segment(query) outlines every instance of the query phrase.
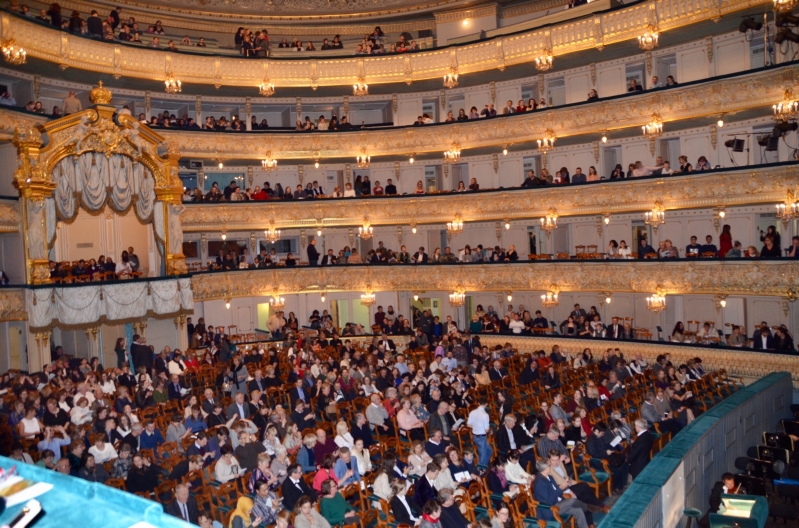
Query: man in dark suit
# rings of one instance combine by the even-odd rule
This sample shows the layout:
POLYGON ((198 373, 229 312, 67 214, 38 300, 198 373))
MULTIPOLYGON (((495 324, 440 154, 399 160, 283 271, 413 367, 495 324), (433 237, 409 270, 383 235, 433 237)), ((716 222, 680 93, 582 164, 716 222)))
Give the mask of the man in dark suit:
POLYGON ((175 517, 182 519, 188 523, 197 525, 198 509, 196 501, 193 497, 190 497, 188 487, 184 484, 178 484, 175 488, 175 500, 167 504, 164 509, 166 513, 175 517))
POLYGON ((131 357, 133 358, 134 368, 138 373, 139 367, 144 367, 148 372, 152 371, 153 363, 152 351, 145 345, 140 343, 141 338, 138 334, 133 336, 133 341, 130 348, 131 357))
POLYGON ((194 443, 186 449, 186 456, 189 458, 194 455, 198 455, 202 457, 204 461, 203 463, 204 467, 209 466, 214 460, 214 451, 208 449, 208 438, 205 431, 200 431, 197 435, 194 443))
POLYGON ((425 253, 424 247, 420 247, 418 251, 413 255, 411 263, 421 263, 425 264, 428 263, 428 254, 425 253))
POLYGON ((309 266, 317 266, 319 258, 319 253, 316 247, 316 239, 311 239, 308 246, 307 251, 309 266))
POLYGON ((519 453, 519 461, 522 468, 527 472, 529 462, 535 462, 535 458, 534 449, 530 449, 522 450, 527 446, 533 447, 534 441, 521 426, 517 421, 516 415, 508 414, 504 418, 503 425, 499 427, 496 436, 496 444, 499 452, 506 455, 511 451, 515 451, 519 453))
POLYGON ((608 325, 607 330, 606 337, 607 339, 618 340, 624 339, 623 335, 624 331, 623 325, 619 323, 618 317, 612 317, 612 321, 610 325, 608 325))
POLYGON ((266 381, 263 377, 262 369, 257 369, 254 374, 253 379, 248 384, 248 392, 251 393, 256 390, 260 391, 261 393, 265 393, 267 387, 266 385, 266 381))
POLYGON ((168 374, 169 370, 168 368, 169 358, 168 360, 169 347, 165 347, 159 354, 156 358, 154 365, 155 371, 157 375, 163 372, 168 374))
POLYGON ((775 349, 774 337, 770 332, 768 328, 761 328, 760 333, 753 340, 753 348, 755 349, 764 350, 775 349))
POLYGON ((535 381, 537 381, 540 377, 540 373, 538 367, 538 363, 536 360, 532 360, 529 365, 522 372, 519 377, 518 383, 521 385, 527 385, 535 381))
POLYGON ((385 187, 384 191, 386 195, 395 195, 397 194, 397 190, 395 185, 393 184, 392 179, 388 179, 387 184, 385 187))
POLYGON ((221 400, 214 398, 214 394, 212 389, 206 388, 204 392, 204 398, 202 402, 202 409, 205 413, 207 415, 212 413, 216 404, 221 400))
POLYGON ((308 407, 308 410, 302 400, 296 400, 294 408, 295 410, 291 413, 290 418, 298 427, 301 432, 304 429, 315 427, 315 415, 308 407))
POLYGON ((436 500, 438 493, 434 485, 434 483, 440 471, 439 467, 435 463, 431 462, 427 466, 427 470, 424 476, 421 477, 416 481, 414 493, 413 497, 417 505, 424 505, 430 500, 436 500))
POLYGON ((296 503, 301 496, 306 495, 315 503, 318 498, 317 493, 305 483, 302 474, 302 467, 298 464, 292 464, 287 469, 287 476, 282 485, 283 507, 289 511, 293 510, 296 503))
POLYGON ((508 376, 507 370, 501 367, 501 363, 499 360, 495 360, 492 367, 489 370, 489 376, 491 381, 499 381, 508 376))
POLYGON ((303 387, 303 379, 302 378, 295 380, 295 387, 289 391, 290 400, 292 408, 296 408, 296 402, 301 399, 304 403, 309 404, 310 402, 310 393, 307 388, 303 387))
POLYGON ((171 400, 181 400, 183 397, 183 387, 181 387, 178 374, 171 375, 170 383, 168 385, 168 398, 171 400))
MULTIPOLYGON (((567 499, 563 498, 563 492, 550 474, 551 468, 547 459, 541 459, 536 462, 537 475, 534 484, 533 496, 535 500, 544 505, 549 506, 558 505, 560 515, 573 516, 578 528, 588 528, 589 522, 586 517, 588 509, 586 505, 574 497, 567 499)), ((550 508, 539 508, 539 518, 545 520, 555 520, 550 508)), ((593 524, 593 518, 590 523, 593 524)))
POLYGON ((387 338, 387 335, 383 332, 379 341, 378 340, 378 345, 383 344, 383 350, 387 352, 388 350, 396 352, 396 347, 393 340, 387 338))
POLYGON ((337 265, 337 258, 334 253, 333 249, 329 249, 326 255, 322 259, 321 266, 337 265))
POLYGON ((245 397, 244 393, 237 393, 233 402, 229 405, 226 413, 228 417, 232 417, 237 414, 239 419, 250 419, 250 408, 249 404, 245 401, 245 397))
MULTIPOLYGON (((580 307, 579 303, 574 305, 574 310, 568 315, 573 319, 576 324, 581 316, 587 319, 587 312, 580 307)), ((562 334, 565 326, 568 322, 568 318, 560 324, 560 330, 562 334)))
POLYGON ((637 436, 634 440, 632 445, 628 454, 628 461, 630 468, 630 473, 634 479, 637 477, 650 461, 652 447, 654 442, 653 436, 649 431, 646 419, 637 419, 634 424, 637 436))

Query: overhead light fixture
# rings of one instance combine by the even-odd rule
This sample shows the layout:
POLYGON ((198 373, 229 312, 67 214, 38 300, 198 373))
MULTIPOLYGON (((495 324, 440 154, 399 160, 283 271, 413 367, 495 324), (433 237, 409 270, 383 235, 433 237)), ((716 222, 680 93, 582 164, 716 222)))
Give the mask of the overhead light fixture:
POLYGON ((546 47, 541 50, 541 54, 535 58, 535 68, 540 71, 547 71, 551 69, 553 65, 553 57, 551 48, 546 47))
POLYGON ((713 223, 715 228, 718 233, 721 225, 721 221, 726 217, 726 210, 724 206, 720 206, 713 209, 713 223))
POLYGON ((612 292, 603 292, 600 296, 600 302, 604 302, 606 304, 610 304, 612 301, 612 292))
POLYGON ((363 294, 361 294, 360 299, 361 304, 368 307, 373 306, 376 302, 376 297, 374 293, 370 291, 368 291, 363 294))
POLYGON ((224 241, 226 240, 227 236, 227 235, 225 231, 223 231, 221 235, 221 239, 224 241))
POLYGON ((281 297, 276 293, 270 301, 270 305, 275 312, 283 311, 285 307, 285 298, 281 297))
POLYGON ((453 221, 446 224, 447 228, 447 232, 451 235, 455 235, 459 234, 463 232, 464 224, 460 216, 461 215, 457 215, 453 221))
POLYGON ((270 82, 268 78, 265 78, 259 86, 259 94, 264 97, 269 97, 275 94, 275 88, 274 84, 270 82))
POLYGON ((222 161, 221 160, 218 164, 218 168, 221 169, 225 168, 224 167, 224 165, 222 161))
POLYGON ((753 31, 760 31, 763 26, 762 22, 757 22, 754 18, 750 16, 743 19, 739 26, 739 32, 744 33, 750 30, 753 31))
POLYGON ((652 24, 648 24, 644 33, 638 37, 639 46, 642 50, 649 51, 653 50, 654 48, 658 46, 658 41, 659 35, 656 28, 652 24))
POLYGON ((512 293, 513 292, 508 292, 506 298, 508 302, 511 302, 513 298, 512 293))
POLYGON ((503 156, 507 156, 508 152, 508 148, 505 146, 502 151, 503 156))
POLYGON ((784 122, 796 119, 799 114, 799 101, 794 100, 792 91, 788 89, 784 91, 783 101, 779 103, 772 105, 773 113, 773 117, 779 122, 784 122))
POLYGON ((662 312, 666 307, 666 298, 664 293, 660 287, 658 287, 655 294, 651 296, 646 298, 647 308, 649 310, 656 314, 662 312))
POLYGON ((322 232, 321 228, 318 228, 317 231, 317 236, 320 237, 322 236, 322 232))
POLYGON ((715 296, 715 306, 717 313, 720 313, 721 309, 726 307, 727 301, 726 302, 727 295, 720 294, 715 296))
POLYGON ((658 226, 665 223, 665 211, 662 202, 659 200, 657 200, 653 209, 645 213, 645 224, 651 226, 656 234, 658 226))
POLYGON ((606 225, 608 225, 610 222, 610 213, 605 213, 603 216, 603 220, 606 225))
POLYGON ((326 292, 324 291, 322 291, 320 298, 322 303, 324 303, 326 300, 326 292))
POLYGON ((447 163, 451 163, 456 162, 460 160, 461 152, 458 143, 453 143, 450 150, 444 152, 444 158, 447 163))
POLYGON ((723 117, 719 117, 718 121, 717 122, 717 126, 718 128, 722 128, 724 126, 724 122, 723 117))
POLYGON ((182 84, 180 80, 173 76, 173 75, 170 71, 167 75, 165 82, 165 89, 166 93, 171 94, 180 93, 182 90, 182 84))
POLYGON ((549 290, 545 294, 541 294, 542 304, 545 308, 553 308, 559 306, 559 298, 558 300, 559 292, 555 286, 551 286, 549 290))
POLYGON ((459 307, 465 305, 465 293, 460 286, 458 290, 449 294, 449 302, 452 307, 459 307))
POLYGON ((276 159, 272 158, 272 154, 270 150, 266 155, 266 158, 262 160, 262 168, 268 171, 272 171, 276 168, 278 163, 276 159))
POLYGON ((225 299, 225 305, 226 309, 230 310, 231 303, 230 299, 225 299))
POLYGON ((650 123, 643 126, 642 127, 643 136, 652 139, 661 136, 663 133, 663 124, 661 118, 657 112, 652 115, 652 120, 650 123))
POLYGON ((373 227, 371 226, 368 218, 364 218, 364 225, 358 228, 358 236, 362 239, 366 240, 372 238, 373 234, 373 227))
POLYGON ((456 67, 450 67, 449 73, 444 76, 443 81, 443 85, 445 88, 452 89, 458 85, 458 78, 459 76, 456 67))
POLYGON ((556 139, 554 132, 550 129, 547 129, 543 138, 537 140, 538 150, 543 153, 546 153, 550 151, 554 148, 554 143, 556 139))
POLYGON ((16 66, 25 64, 27 60, 27 54, 25 49, 17 45, 13 39, 3 39, 0 43, 0 50, 2 53, 5 61, 16 66))
POLYGON ((361 169, 369 168, 370 162, 371 157, 367 154, 364 148, 361 153, 356 157, 357 167, 361 169))
POLYGON ((607 132, 604 132, 601 138, 601 142, 603 143, 607 143, 608 139, 607 134, 607 132))
POLYGON ((265 238, 268 243, 273 244, 280 240, 281 236, 281 231, 275 228, 274 221, 270 221, 270 227, 264 231, 265 238))
POLYGON ((419 300, 419 296, 418 293, 414 293, 413 295, 413 299, 414 301, 418 301, 419 300))
POLYGON ((368 95, 368 87, 363 76, 359 76, 357 79, 357 83, 353 85, 353 94, 356 96, 364 96, 368 95))
POLYGON ((417 229, 416 224, 411 224, 412 232, 414 234, 418 233, 417 232, 417 229))
POLYGON ((791 11, 799 5, 799 0, 774 0, 773 10, 782 13, 786 13, 791 11))
POLYGON ((505 223, 504 225, 506 230, 509 230, 511 226, 510 221, 505 221, 505 223))
POLYGON ((541 223, 541 228, 545 230, 548 238, 550 237, 552 231, 557 228, 557 223, 558 215, 556 209, 553 207, 549 207, 548 214, 540 219, 541 223))
POLYGON ((411 155, 409 159, 409 163, 412 164, 414 164, 415 161, 414 156, 415 155, 411 155))
POLYGON ((316 160, 314 164, 315 168, 318 169, 320 164, 318 160, 316 160))
POLYGON ((788 222, 799 217, 799 202, 792 191, 788 191, 786 195, 786 200, 782 203, 776 205, 776 217, 782 221, 784 226, 787 226, 788 222))

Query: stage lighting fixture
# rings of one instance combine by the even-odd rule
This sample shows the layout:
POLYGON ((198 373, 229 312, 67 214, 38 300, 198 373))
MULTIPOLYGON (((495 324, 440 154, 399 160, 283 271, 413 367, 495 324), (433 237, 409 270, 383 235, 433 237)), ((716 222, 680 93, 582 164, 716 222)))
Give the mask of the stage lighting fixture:
POLYGON ((795 43, 799 43, 799 35, 793 32, 788 28, 783 26, 779 30, 775 36, 773 41, 777 44, 781 44, 786 41, 794 42, 795 43))
POLYGON ((733 152, 743 152, 745 144, 744 140, 735 138, 737 139, 733 139, 727 140, 724 144, 726 148, 732 148, 733 152))
POLYGON ((739 26, 739 30, 741 33, 745 33, 749 30, 756 31, 760 31, 763 25, 762 22, 756 22, 753 17, 745 17, 739 26))
POLYGON ((775 25, 778 27, 781 27, 785 25, 798 26, 799 24, 799 16, 796 16, 790 13, 777 13, 775 21, 775 25))
POLYGON ((799 128, 799 123, 792 121, 787 122, 780 122, 776 124, 772 133, 772 136, 778 138, 786 133, 790 132, 795 131, 799 128))

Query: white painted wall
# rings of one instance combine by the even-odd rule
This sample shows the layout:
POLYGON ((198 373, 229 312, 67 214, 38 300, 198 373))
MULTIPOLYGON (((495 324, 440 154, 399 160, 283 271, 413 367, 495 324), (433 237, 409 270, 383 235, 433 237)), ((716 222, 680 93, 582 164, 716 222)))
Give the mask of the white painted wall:
POLYGON ((436 25, 436 35, 439 46, 446 45, 450 39, 452 39, 498 28, 498 20, 496 14, 492 15, 479 17, 474 17, 462 20, 451 22, 438 22, 436 25))

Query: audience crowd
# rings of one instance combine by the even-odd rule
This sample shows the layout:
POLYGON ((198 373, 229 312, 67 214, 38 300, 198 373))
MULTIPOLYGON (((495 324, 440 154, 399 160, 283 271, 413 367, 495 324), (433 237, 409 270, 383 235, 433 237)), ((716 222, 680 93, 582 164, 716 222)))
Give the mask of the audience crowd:
MULTIPOLYGON (((425 526, 520 526, 520 514, 547 520, 572 515, 578 528, 592 527, 594 514, 608 511, 604 501, 625 488, 648 464, 654 443, 677 432, 709 406, 698 390, 713 390, 722 377, 705 373, 700 359, 675 366, 665 354, 651 367, 640 354, 628 361, 612 347, 595 361, 589 349, 573 355, 557 346, 524 356, 507 345, 488 350, 476 335, 436 336, 433 319, 426 312, 407 353, 401 353, 385 333, 363 348, 332 334, 284 329, 284 342, 237 348, 229 344, 223 328, 187 323, 194 350, 156 350, 137 334, 129 347, 122 337, 115 343, 116 367, 103 368, 99 359, 73 359, 59 346, 42 372, 5 374, 0 380, 0 390, 8 391, 0 410, 7 425, 0 430, 11 441, 1 444, 17 460, 129 491, 164 503, 166 513, 205 527, 221 521, 227 526, 334 526, 382 517, 385 521, 425 526), (587 467, 606 472, 598 481, 587 467)), ((389 319, 380 309, 374 320, 389 319)))

